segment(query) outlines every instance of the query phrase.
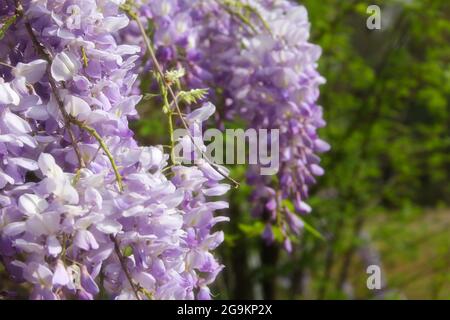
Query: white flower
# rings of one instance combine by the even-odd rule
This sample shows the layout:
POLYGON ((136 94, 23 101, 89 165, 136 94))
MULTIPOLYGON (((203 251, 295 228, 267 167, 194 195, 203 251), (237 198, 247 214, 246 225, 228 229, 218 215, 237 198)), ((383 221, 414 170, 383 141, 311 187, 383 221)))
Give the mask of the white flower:
POLYGON ((10 83, 4 83, 2 78, 0 78, 0 104, 11 104, 18 105, 20 102, 20 98, 18 94, 12 89, 10 83))
POLYGON ((22 63, 18 63, 13 71, 13 75, 18 78, 19 77, 24 77, 28 83, 33 84, 37 82, 42 78, 45 73, 47 66, 47 61, 40 59, 38 59, 26 64, 22 63))
POLYGON ((51 66, 51 73, 53 78, 58 81, 67 81, 72 79, 74 75, 78 73, 78 71, 81 67, 81 63, 77 57, 71 53, 61 52, 55 56, 51 66))
POLYGON ((53 194, 62 201, 65 201, 70 204, 77 204, 79 200, 79 196, 77 192, 71 184, 69 176, 63 172, 61 168, 57 165, 54 159, 50 154, 42 153, 38 160, 38 164, 42 174, 47 178, 42 182, 45 187, 46 191, 53 194))

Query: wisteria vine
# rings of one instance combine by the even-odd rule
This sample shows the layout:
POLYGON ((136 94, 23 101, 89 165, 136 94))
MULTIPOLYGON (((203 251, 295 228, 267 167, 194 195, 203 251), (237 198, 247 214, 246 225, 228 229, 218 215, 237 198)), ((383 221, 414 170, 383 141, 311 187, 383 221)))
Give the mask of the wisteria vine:
MULTIPOLYGON (((222 267, 210 252, 223 241, 222 231, 211 233, 212 226, 227 218, 214 216, 216 210, 226 208, 228 203, 221 201, 208 201, 209 195, 218 196, 228 191, 228 186, 220 183, 225 171, 220 174, 210 164, 199 161, 198 165, 186 167, 177 164, 170 167, 171 175, 164 174, 168 158, 160 147, 138 147, 128 126, 128 118, 136 116, 136 105, 142 97, 132 94, 133 84, 137 77, 133 70, 140 47, 117 43, 114 34, 129 24, 129 19, 120 7, 121 2, 103 1, 49 1, 44 3, 27 1, 8 1, 1 6, 1 19, 16 19, 2 39, 1 127, 1 257, 6 269, 16 281, 26 281, 34 286, 30 297, 37 299, 75 298, 91 299, 101 294, 100 289, 119 299, 203 299, 211 297, 208 287, 222 267)), ((197 118, 191 116, 190 121, 196 124, 197 118)))
MULTIPOLYGON (((153 37, 158 58, 167 65, 183 66, 187 71, 185 85, 189 88, 208 88, 211 99, 221 108, 215 116, 218 122, 243 118, 248 128, 280 130, 281 167, 275 178, 261 175, 259 166, 251 166, 246 181, 254 187, 252 199, 254 215, 267 223, 263 236, 269 243, 275 240, 275 228, 280 232, 286 249, 290 251, 292 247, 291 237, 299 234, 304 225, 300 215, 310 213, 311 207, 306 203, 309 193, 309 189, 324 172, 318 154, 329 150, 330 146, 318 137, 317 130, 325 125, 321 108, 317 103, 319 95, 319 86, 325 82, 317 70, 317 61, 322 53, 320 47, 308 42, 310 27, 305 7, 287 0, 247 0, 243 1, 219 0, 185 1, 180 0, 150 1, 141 0, 132 3, 140 10, 144 23, 150 19, 154 30, 153 37)), ((124 39, 138 44, 142 42, 141 35, 135 32, 135 27, 131 26, 122 33, 124 39)))
POLYGON ((224 240, 223 231, 213 231, 214 225, 229 219, 215 213, 229 206, 221 197, 238 184, 226 170, 203 155, 204 143, 191 135, 207 120, 222 122, 237 117, 244 118, 248 127, 281 129, 282 165, 277 177, 265 178, 251 172, 247 181, 254 186, 255 215, 263 218, 267 225, 264 237, 273 242, 272 224, 279 226, 285 237, 285 248, 290 249, 289 230, 298 233, 303 223, 297 214, 311 211, 306 202, 308 188, 323 171, 316 153, 327 151, 330 147, 317 136, 316 130, 324 125, 321 108, 316 104, 322 79, 315 69, 321 48, 308 43, 309 27, 305 8, 286 0, 237 1, 195 0, 128 1, 122 0, 5 0, 0 5, 0 259, 13 280, 31 286, 30 299, 94 299, 100 296, 124 299, 208 299, 212 296, 209 287, 223 267, 212 253, 224 240), (146 93, 139 90, 139 76, 151 71, 163 112, 167 117, 170 143, 168 152, 161 146, 139 146, 128 122, 138 117, 136 106, 146 93), (193 165, 183 165, 174 155, 175 146, 195 148, 193 165), (187 129, 187 136, 176 141, 173 134, 176 125, 187 129))

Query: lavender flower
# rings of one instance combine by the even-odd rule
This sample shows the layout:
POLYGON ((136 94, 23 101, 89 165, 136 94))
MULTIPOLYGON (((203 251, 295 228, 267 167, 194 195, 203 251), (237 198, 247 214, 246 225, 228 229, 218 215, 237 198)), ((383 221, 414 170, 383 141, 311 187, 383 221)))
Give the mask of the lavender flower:
MULTIPOLYGON (((329 145, 318 137, 317 130, 325 125, 322 115, 322 108, 316 104, 320 92, 318 88, 324 81, 317 71, 317 61, 321 53, 321 48, 308 42, 310 26, 305 8, 289 1, 249 1, 242 1, 244 8, 252 8, 250 13, 252 28, 240 21, 232 14, 218 13, 204 25, 209 26, 202 35, 200 46, 206 58, 202 63, 203 68, 215 73, 214 83, 224 88, 228 117, 238 116, 246 120, 250 128, 280 129, 280 140, 281 164, 276 185, 268 177, 259 176, 255 167, 248 176, 248 181, 255 187, 252 199, 257 205, 254 209, 254 215, 263 217, 268 223, 277 224, 286 236, 286 248, 291 248, 288 237, 289 229, 297 234, 302 224, 299 218, 293 214, 285 203, 292 200, 297 213, 306 214, 312 210, 306 203, 309 187, 316 182, 315 177, 325 173, 319 164, 320 160, 316 153, 328 151, 329 145), (216 19, 219 14, 223 19, 216 19)), ((271 232, 265 232, 265 239, 272 241, 271 232)), ((231 10, 241 10, 239 7, 231 10)))
MULTIPOLYGON (((318 136, 317 130, 325 125, 321 108, 317 103, 320 85, 325 82, 317 71, 317 61, 322 53, 320 47, 309 42, 309 32, 310 26, 305 8, 291 1, 260 0, 226 1, 199 0, 195 1, 165 0, 154 2, 140 0, 138 5, 155 26, 153 41, 161 58, 167 65, 180 64, 188 71, 185 85, 191 88, 207 87, 221 90, 210 90, 210 96, 222 110, 223 119, 243 118, 251 129, 280 129, 281 166, 276 180, 259 175, 260 167, 249 168, 248 181, 254 188, 252 203, 256 203, 253 212, 255 216, 262 217, 267 224, 264 239, 273 241, 271 225, 277 225, 286 237, 286 247, 290 248, 289 233, 297 234, 302 225, 301 220, 296 214, 307 214, 312 210, 306 201, 309 195, 309 187, 316 182, 316 177, 324 174, 318 154, 329 150, 330 146, 318 136)), ((128 30, 125 37, 132 40, 132 30, 128 30)))
MULTIPOLYGON (((0 5, 0 19, 16 14, 16 20, 0 43, 2 60, 0 87, 0 258, 14 280, 28 282, 33 288, 30 297, 34 299, 93 299, 99 294, 101 287, 115 299, 180 299, 209 298, 210 292, 208 288, 222 268, 211 252, 224 240, 221 231, 210 233, 214 225, 227 219, 215 216, 214 211, 228 207, 226 202, 209 200, 210 196, 223 195, 228 189, 218 182, 224 178, 211 167, 200 162, 196 166, 186 167, 177 165, 172 168, 173 178, 166 178, 168 157, 160 147, 139 147, 128 125, 129 119, 138 116, 135 107, 141 97, 132 93, 137 75, 134 71, 139 46, 117 43, 115 34, 129 24, 129 20, 119 7, 124 1, 71 0, 38 2, 32 1, 7 2, 0 5)), ((198 113, 193 113, 186 118, 198 118, 198 113)))

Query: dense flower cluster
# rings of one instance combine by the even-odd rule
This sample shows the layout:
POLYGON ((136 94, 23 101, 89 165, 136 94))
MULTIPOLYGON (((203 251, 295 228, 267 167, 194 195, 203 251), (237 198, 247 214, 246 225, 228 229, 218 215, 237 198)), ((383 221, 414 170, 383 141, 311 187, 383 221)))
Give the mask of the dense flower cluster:
MULTIPOLYGON (((137 115, 135 107, 141 97, 132 93, 137 75, 134 70, 140 47, 116 42, 116 33, 129 25, 129 18, 118 8, 124 1, 80 0, 17 1, 7 0, 0 3, 0 21, 14 21, 0 42, 0 192, 0 259, 14 280, 33 284, 32 299, 76 298, 89 300, 102 293, 120 299, 206 299, 211 296, 208 287, 222 268, 211 252, 224 240, 222 232, 210 232, 213 225, 227 218, 214 216, 215 211, 227 207, 227 202, 207 200, 212 196, 220 196, 227 192, 228 186, 219 182, 224 178, 209 164, 199 159, 194 166, 168 165, 168 157, 160 147, 139 147, 128 125, 129 118, 137 115)), ((210 103, 186 116, 191 126, 196 126, 215 110, 210 103)))
POLYGON ((248 176, 248 182, 254 186, 253 200, 255 204, 253 212, 267 223, 264 238, 273 242, 272 225, 278 225, 285 237, 285 247, 290 250, 289 232, 298 234, 303 224, 297 213, 303 214, 311 212, 311 208, 306 202, 310 186, 315 183, 315 177, 323 174, 318 153, 329 151, 329 145, 318 137, 317 130, 325 125, 322 115, 322 108, 317 105, 319 86, 324 80, 317 71, 317 61, 321 53, 320 47, 309 43, 309 25, 306 8, 288 0, 255 0, 233 1, 197 0, 196 1, 164 0, 156 2, 141 0, 138 5, 143 15, 151 19, 155 31, 153 41, 161 60, 168 65, 182 65, 188 72, 186 85, 192 88, 207 87, 215 89, 210 91, 210 97, 223 107, 220 113, 223 119, 243 118, 251 129, 280 129, 280 144, 281 161, 277 179, 260 175, 259 167, 252 167, 248 176))
MULTIPOLYGON (((270 177, 260 175, 257 169, 248 174, 248 181, 255 186, 253 197, 256 204, 253 212, 268 222, 264 236, 269 242, 274 238, 270 224, 277 224, 285 236, 285 246, 288 251, 291 246, 288 236, 289 230, 297 234, 302 226, 302 222, 292 210, 291 206, 285 204, 285 200, 292 200, 296 213, 308 213, 312 210, 306 202, 309 186, 315 183, 315 177, 323 174, 323 169, 319 166, 320 160, 316 153, 328 151, 329 145, 318 137, 317 129, 325 125, 322 115, 322 108, 317 105, 319 86, 325 81, 317 72, 317 61, 321 53, 320 47, 309 43, 309 24, 306 9, 300 5, 287 1, 263 0, 265 1, 243 1, 258 14, 250 13, 252 28, 240 25, 236 27, 236 17, 230 14, 227 27, 213 25, 214 37, 209 29, 201 44, 207 52, 208 61, 206 67, 215 73, 214 83, 224 88, 227 101, 226 109, 230 112, 229 116, 236 114, 246 120, 250 128, 280 129, 280 167, 275 184, 270 177)), ((212 23, 216 20, 210 19, 212 23)))
MULTIPOLYGON (((226 202, 210 198, 227 194, 230 185, 221 183, 228 171, 205 160, 200 151, 206 148, 196 134, 211 115, 220 120, 242 118, 251 129, 280 129, 281 167, 275 178, 260 176, 258 165, 249 171, 248 181, 253 187, 254 213, 266 222, 265 239, 273 241, 272 225, 277 225, 285 236, 285 248, 290 249, 289 232, 298 233, 303 225, 297 213, 308 213, 311 209, 306 203, 309 187, 323 173, 317 153, 328 151, 329 145, 317 136, 317 129, 324 126, 321 107, 317 105, 318 87, 324 80, 316 70, 321 48, 309 43, 309 24, 305 8, 286 0, 235 1, 193 0, 128 1, 122 0, 5 0, 0 6, 0 259, 13 280, 33 285, 31 297, 37 299, 92 299, 101 294, 120 299, 209 299, 211 294, 208 288, 222 268, 211 252, 223 241, 223 233, 211 228, 228 218, 215 215, 216 211, 228 207, 226 202), (187 70, 173 75, 190 89, 210 87, 210 98, 221 108, 217 114, 213 104, 207 102, 193 111, 178 112, 187 130, 186 136, 172 143, 172 147, 195 151, 188 155, 195 165, 182 166, 159 147, 138 146, 128 122, 137 117, 136 106, 141 99, 138 74, 152 71, 157 75, 155 84, 166 85, 162 71, 187 70), (156 58, 141 63, 148 46, 143 37, 142 24, 149 31, 156 58), (126 15, 138 11, 133 21, 126 15)), ((164 108, 170 119, 175 112, 167 103, 164 108)))

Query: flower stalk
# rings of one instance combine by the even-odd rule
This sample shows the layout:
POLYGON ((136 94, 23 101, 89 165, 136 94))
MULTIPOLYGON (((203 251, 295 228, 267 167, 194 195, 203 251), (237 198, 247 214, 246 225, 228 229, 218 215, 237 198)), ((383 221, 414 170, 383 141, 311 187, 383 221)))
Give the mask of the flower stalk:
MULTIPOLYGON (((150 57, 156 70, 156 78, 162 94, 164 102, 164 110, 168 113, 170 118, 172 115, 172 108, 170 103, 168 103, 167 92, 169 93, 172 99, 173 106, 175 107, 175 112, 179 117, 183 126, 187 131, 190 139, 195 147, 202 155, 206 162, 215 168, 218 173, 226 179, 232 182, 235 188, 238 188, 240 184, 235 179, 224 174, 216 163, 207 157, 207 156, 198 145, 189 130, 189 127, 184 117, 178 102, 178 97, 170 84, 165 80, 163 69, 157 58, 150 39, 147 34, 145 28, 139 18, 138 14, 134 12, 129 4, 121 6, 122 10, 133 20, 137 23, 139 29, 150 57)), ((174 149, 173 132, 173 127, 172 120, 169 120, 169 126, 171 126, 171 137, 172 150, 174 149)))

